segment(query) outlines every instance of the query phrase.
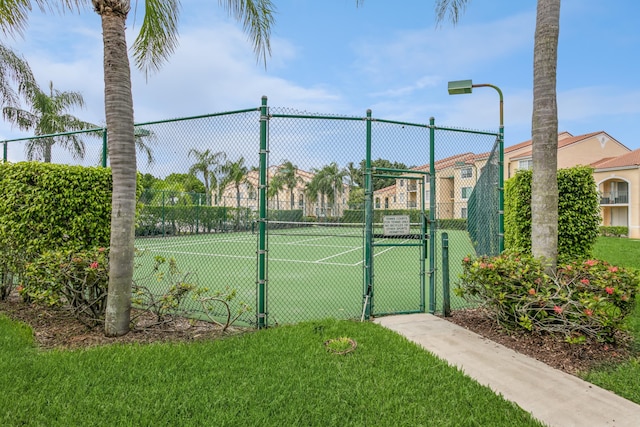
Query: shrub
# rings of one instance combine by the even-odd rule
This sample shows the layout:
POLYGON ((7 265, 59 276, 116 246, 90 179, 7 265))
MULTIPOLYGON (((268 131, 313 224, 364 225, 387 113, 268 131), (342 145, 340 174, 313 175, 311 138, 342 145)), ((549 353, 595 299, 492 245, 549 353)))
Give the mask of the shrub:
MULTIPOLYGON (((558 170, 558 189, 559 193, 558 210, 558 257, 560 261, 580 258, 585 259, 590 256, 598 234, 598 229, 601 221, 598 192, 592 173, 592 168, 580 166, 558 170)), ((505 183, 505 245, 507 249, 531 252, 531 182, 532 174, 531 170, 519 170, 516 175, 505 183)))
POLYGON ((513 328, 520 328, 531 331, 563 334, 569 342, 578 342, 587 338, 608 341, 614 340, 615 331, 619 330, 625 317, 633 308, 634 299, 639 289, 640 277, 636 272, 611 265, 601 260, 580 261, 559 265, 554 275, 545 275, 545 264, 529 255, 508 251, 497 257, 464 258, 460 284, 455 290, 457 295, 480 303, 490 310, 503 325, 513 328))
POLYGON ((600 226, 599 231, 600 236, 614 237, 628 237, 628 227, 624 226, 600 226))
POLYGON ((31 302, 70 309, 77 319, 89 326, 95 326, 103 321, 106 305, 109 263, 108 250, 103 247, 90 250, 82 251, 63 250, 65 251, 46 252, 34 261, 26 264, 23 279, 18 287, 20 295, 31 302))

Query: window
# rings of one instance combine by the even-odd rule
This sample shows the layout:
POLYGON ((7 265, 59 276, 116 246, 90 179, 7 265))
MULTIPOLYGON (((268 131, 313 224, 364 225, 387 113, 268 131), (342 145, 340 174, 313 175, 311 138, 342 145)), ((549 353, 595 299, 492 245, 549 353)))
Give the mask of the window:
POLYGON ((402 187, 404 186, 404 180, 402 179, 400 180, 399 181, 399 186, 402 187))
POLYGON ((466 220, 467 216, 467 208, 465 207, 463 208, 461 208, 461 218, 465 218, 466 220))
POLYGON ((304 205, 304 198, 303 194, 299 194, 298 199, 298 205, 301 209, 304 205))
POLYGON ((465 167, 460 170, 461 178, 472 178, 473 176, 473 172, 471 167, 465 167))
POLYGON ((389 209, 389 199, 387 196, 385 199, 385 209, 389 209))
POLYGON ((400 203, 404 203, 405 201, 405 195, 406 194, 403 193, 399 194, 399 201, 400 203))
POLYGON ((527 170, 532 169, 533 163, 532 159, 527 159, 525 160, 520 160, 518 165, 518 169, 525 170, 527 170))
POLYGON ((470 187, 462 187, 461 190, 461 198, 464 199, 468 199, 472 191, 472 188, 470 187))
POLYGON ((375 208, 380 208, 380 199, 381 198, 377 197, 375 199, 375 208))
POLYGON ((394 194, 393 199, 393 203, 396 203, 396 197, 394 194))

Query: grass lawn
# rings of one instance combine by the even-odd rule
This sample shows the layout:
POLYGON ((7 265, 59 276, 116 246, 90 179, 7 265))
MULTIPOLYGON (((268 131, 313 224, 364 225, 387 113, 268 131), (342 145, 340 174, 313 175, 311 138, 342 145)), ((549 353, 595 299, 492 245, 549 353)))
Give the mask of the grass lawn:
POLYGON ((523 410, 475 382, 407 340, 375 324, 338 320, 315 321, 280 327, 214 341, 185 344, 117 345, 77 351, 39 351, 35 349, 30 328, 0 316, 0 362, 3 369, 0 378, 0 424, 4 426, 30 425, 65 426, 188 425, 343 426, 347 425, 412 426, 541 426, 523 410), (355 351, 345 355, 330 354, 323 344, 327 339, 349 337, 358 342, 355 351))
MULTIPOLYGON (((637 356, 628 362, 613 366, 604 367, 587 373, 583 376, 586 380, 604 388, 608 389, 623 397, 640 404, 640 357, 637 356)), ((640 270, 640 240, 610 237, 599 237, 594 248, 594 258, 604 260, 615 265, 640 270)), ((633 336, 633 348, 640 355, 640 294, 637 298, 635 311, 628 317, 626 326, 633 336)))

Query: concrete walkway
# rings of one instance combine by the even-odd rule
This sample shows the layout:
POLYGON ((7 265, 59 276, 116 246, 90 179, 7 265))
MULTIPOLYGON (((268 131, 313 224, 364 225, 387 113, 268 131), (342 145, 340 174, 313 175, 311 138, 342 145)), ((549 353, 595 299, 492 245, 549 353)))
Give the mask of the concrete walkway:
POLYGON ((375 322, 404 336, 450 364, 459 367, 463 372, 507 399, 515 403, 542 422, 555 427, 590 426, 640 427, 640 406, 601 388, 491 341, 450 322, 429 314, 412 314, 377 318, 375 322))

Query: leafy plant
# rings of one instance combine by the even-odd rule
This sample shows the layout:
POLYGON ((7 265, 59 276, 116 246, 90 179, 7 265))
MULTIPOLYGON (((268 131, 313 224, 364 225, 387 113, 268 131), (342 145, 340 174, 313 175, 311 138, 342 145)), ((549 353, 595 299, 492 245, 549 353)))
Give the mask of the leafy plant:
POLYGON ((636 272, 615 266, 603 261, 593 259, 568 263, 559 266, 553 275, 545 275, 543 263, 530 255, 516 252, 507 252, 497 257, 465 258, 460 282, 455 290, 456 294, 470 300, 478 301, 494 313, 499 322, 513 328, 520 328, 531 331, 563 334, 569 342, 581 342, 583 337, 607 341, 613 340, 616 331, 620 330, 625 317, 633 308, 634 300, 639 289, 640 278, 636 272))
MULTIPOLYGON (((579 258, 590 258, 598 234, 601 220, 598 194, 591 167, 580 166, 558 170, 559 211, 558 224, 558 255, 560 262, 579 258)), ((531 249, 531 182, 532 174, 531 170, 519 170, 516 175, 505 183, 505 248, 530 253, 531 249)))
POLYGON ((206 287, 199 287, 192 282, 196 280, 194 273, 182 272, 178 267, 175 259, 155 256, 153 269, 150 277, 134 281, 132 302, 137 305, 153 313, 157 319, 155 325, 169 323, 177 317, 186 317, 193 316, 195 310, 188 306, 187 301, 193 301, 202 308, 203 313, 209 321, 221 327, 223 332, 236 322, 241 315, 252 309, 246 304, 240 301, 238 310, 234 313, 231 307, 231 302, 237 298, 237 291, 227 286, 224 290, 212 291, 206 287), (218 310, 222 306, 222 311, 218 310))
POLYGON ((18 291, 23 298, 32 302, 52 306, 62 307, 70 309, 75 317, 89 326, 95 326, 103 322, 106 304, 109 264, 108 249, 100 247, 91 250, 79 251, 70 250, 46 252, 34 261, 26 264, 23 279, 18 287, 18 291))
POLYGON ((187 316, 188 312, 184 304, 185 299, 196 286, 191 283, 191 273, 184 273, 179 270, 174 258, 167 259, 161 256, 155 256, 152 277, 156 285, 152 286, 143 285, 144 280, 134 280, 132 288, 133 294, 132 303, 144 308, 154 314, 156 318, 156 324, 161 324, 170 322, 174 320, 175 316, 187 316), (157 292, 156 288, 165 288, 167 292, 157 292))

